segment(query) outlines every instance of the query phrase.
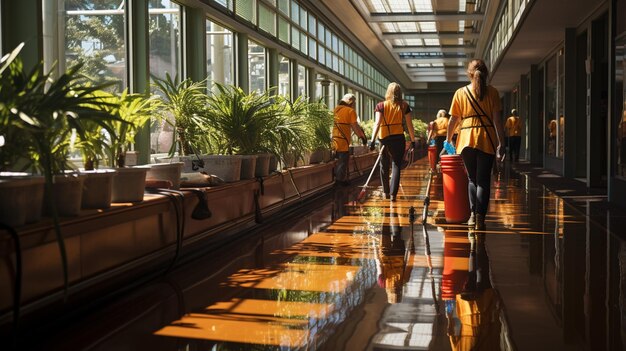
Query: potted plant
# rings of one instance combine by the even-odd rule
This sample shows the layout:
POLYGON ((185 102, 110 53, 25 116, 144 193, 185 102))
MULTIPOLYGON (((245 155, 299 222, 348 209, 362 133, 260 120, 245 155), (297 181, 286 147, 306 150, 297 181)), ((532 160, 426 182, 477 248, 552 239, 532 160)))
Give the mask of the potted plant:
POLYGON ((10 53, 0 58, 0 189, 0 222, 13 227, 21 226, 26 223, 39 221, 41 215, 41 211, 43 199, 44 180, 43 176, 37 176, 24 172, 19 172, 29 167, 29 160, 30 150, 25 146, 29 144, 28 136, 22 128, 13 125, 20 122, 12 119, 11 106, 15 106, 20 93, 12 86, 13 76, 22 69, 21 62, 14 62, 22 48, 23 43, 10 53))
MULTIPOLYGON (((269 151, 263 142, 273 124, 280 114, 275 105, 272 97, 269 92, 261 92, 257 91, 247 94, 239 87, 215 83, 214 93, 208 97, 206 120, 208 128, 205 134, 206 144, 214 153, 232 155, 238 155, 242 158, 241 175, 242 179, 254 178, 256 172, 257 154, 269 151)), ((269 158, 264 157, 268 162, 269 158)))
POLYGON ((317 102, 308 102, 306 112, 308 118, 305 119, 307 133, 310 137, 308 140, 308 148, 312 151, 310 157, 310 163, 330 162, 331 154, 332 140, 331 131, 334 119, 333 114, 321 100, 317 102))
MULTIPOLYGON (((52 79, 51 74, 43 71, 43 63, 38 64, 29 72, 25 72, 19 59, 15 59, 2 74, 2 102, 8 112, 7 118, 11 128, 19 129, 20 138, 13 138, 5 141, 13 147, 18 147, 27 150, 28 161, 26 167, 41 173, 45 176, 45 186, 48 208, 52 215, 63 264, 65 288, 68 283, 65 247, 59 223, 58 215, 66 204, 70 201, 69 197, 73 192, 59 188, 63 182, 78 183, 78 204, 65 209, 70 213, 80 207, 80 198, 82 183, 81 177, 73 173, 69 174, 64 171, 73 169, 67 158, 70 148, 70 135, 74 132, 82 138, 86 138, 87 123, 95 123, 107 128, 105 121, 118 118, 97 106, 107 104, 93 92, 104 89, 110 84, 92 84, 81 72, 82 63, 75 65, 56 79, 52 79), (58 195, 63 193, 62 202, 58 195)), ((107 130, 111 135, 115 136, 115 130, 107 130)))
POLYGON ((304 152, 311 143, 311 135, 307 128, 307 123, 309 104, 306 97, 300 96, 293 102, 284 97, 278 97, 277 100, 283 111, 282 118, 276 119, 271 127, 272 131, 270 138, 268 138, 269 147, 273 149, 273 153, 279 157, 280 161, 284 168, 292 167, 296 166, 297 160, 304 160, 304 152))

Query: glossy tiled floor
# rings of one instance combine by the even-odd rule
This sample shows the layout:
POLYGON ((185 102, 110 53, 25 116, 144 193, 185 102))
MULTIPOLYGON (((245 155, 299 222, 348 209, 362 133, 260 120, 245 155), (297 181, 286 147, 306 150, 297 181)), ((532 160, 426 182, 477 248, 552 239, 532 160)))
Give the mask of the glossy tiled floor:
POLYGON ((607 214, 604 227, 579 212, 580 206, 574 208, 528 177, 506 170, 494 180, 486 231, 476 232, 461 224, 446 224, 440 174, 432 177, 427 222, 421 225, 430 174, 423 159, 404 172, 398 202, 385 201, 376 186, 369 188, 363 203, 356 201, 360 188, 340 188, 311 205, 310 209, 296 218, 283 218, 268 229, 250 234, 240 241, 231 243, 118 300, 89 315, 78 318, 28 346, 44 350, 448 350, 622 350, 626 344, 626 249, 614 226, 625 222, 620 213, 607 214))

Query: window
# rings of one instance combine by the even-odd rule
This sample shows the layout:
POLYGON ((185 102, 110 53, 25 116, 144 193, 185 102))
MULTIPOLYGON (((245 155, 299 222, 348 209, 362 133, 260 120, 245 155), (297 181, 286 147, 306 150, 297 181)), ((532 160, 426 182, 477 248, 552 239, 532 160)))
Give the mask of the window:
POLYGON ((283 56, 279 56, 279 63, 278 82, 279 86, 278 87, 278 94, 287 97, 291 96, 290 85, 290 66, 291 64, 288 58, 283 56))
POLYGON ((150 13, 150 25, 149 30, 150 52, 149 56, 150 66, 150 73, 155 76, 161 78, 165 78, 165 73, 169 73, 172 77, 176 77, 180 78, 182 63, 181 56, 181 6, 169 0, 150 0, 148 5, 150 13))
POLYGON ((548 156, 556 156, 558 128, 557 105, 557 61, 555 55, 547 61, 545 68, 545 113, 547 124, 545 127, 546 143, 546 152, 548 156))
MULTIPOLYGON (((99 82, 106 82, 113 81, 117 83, 111 89, 119 92, 127 86, 127 65, 126 54, 124 1, 114 2, 106 2, 93 0, 65 1, 65 22, 57 24, 64 27, 64 38, 58 38, 64 41, 65 52, 57 54, 63 57, 47 57, 46 61, 60 59, 64 64, 60 69, 69 68, 80 61, 84 62, 83 72, 99 82)), ((45 43, 49 47, 56 44, 56 38, 51 33, 44 38, 54 38, 45 43)), ((47 28, 43 31, 56 33, 56 28, 47 28)), ((47 53, 56 52, 53 48, 46 50, 47 53)), ((52 18, 52 24, 56 23, 52 18)))
POLYGON ((266 88, 266 55, 265 48, 253 41, 248 41, 249 84, 249 92, 256 90, 263 92, 266 88))
MULTIPOLYGON (((150 74, 156 77, 164 79, 168 72, 173 79, 181 80, 182 55, 181 42, 181 6, 169 0, 149 0, 148 4, 149 12, 149 37, 150 47, 149 56, 150 74)), ((172 126, 168 123, 163 122, 159 125, 153 125, 151 129, 151 153, 158 153, 168 152, 172 145, 172 139, 173 133, 172 126)))
POLYGON ((615 149, 617 167, 616 168, 616 176, 626 180, 626 86, 624 83, 626 76, 626 36, 622 35, 615 41, 615 105, 617 129, 617 139, 615 144, 616 150, 615 149))
POLYGON ((299 96, 303 96, 301 95, 307 96, 308 92, 307 93, 308 79, 308 69, 302 65, 298 65, 298 92, 299 96))
POLYGON ((209 87, 214 82, 225 84, 234 84, 234 68, 233 33, 214 22, 206 20, 207 60, 207 67, 208 81, 209 87))

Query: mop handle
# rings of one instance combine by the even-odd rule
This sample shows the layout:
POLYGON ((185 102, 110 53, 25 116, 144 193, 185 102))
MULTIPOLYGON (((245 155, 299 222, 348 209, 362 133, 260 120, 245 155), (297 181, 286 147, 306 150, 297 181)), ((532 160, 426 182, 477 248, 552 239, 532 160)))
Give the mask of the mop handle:
POLYGON ((376 160, 368 177, 364 186, 365 187, 368 185, 375 170, 379 162, 382 155, 382 153, 385 147, 385 145, 383 145, 380 150, 379 153, 379 154, 376 160))

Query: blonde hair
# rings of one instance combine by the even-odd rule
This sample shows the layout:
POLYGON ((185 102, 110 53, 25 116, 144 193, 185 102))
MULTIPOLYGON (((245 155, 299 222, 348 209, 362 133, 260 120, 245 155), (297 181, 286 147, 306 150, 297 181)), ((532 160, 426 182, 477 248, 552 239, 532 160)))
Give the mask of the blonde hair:
POLYGON ((446 110, 442 109, 440 109, 437 114, 437 117, 445 117, 446 115, 446 110))
POLYGON ((388 85, 385 96, 385 100, 390 101, 391 101, 395 104, 399 104, 403 99, 402 98, 402 90, 399 84, 394 82, 393 82, 388 85))

